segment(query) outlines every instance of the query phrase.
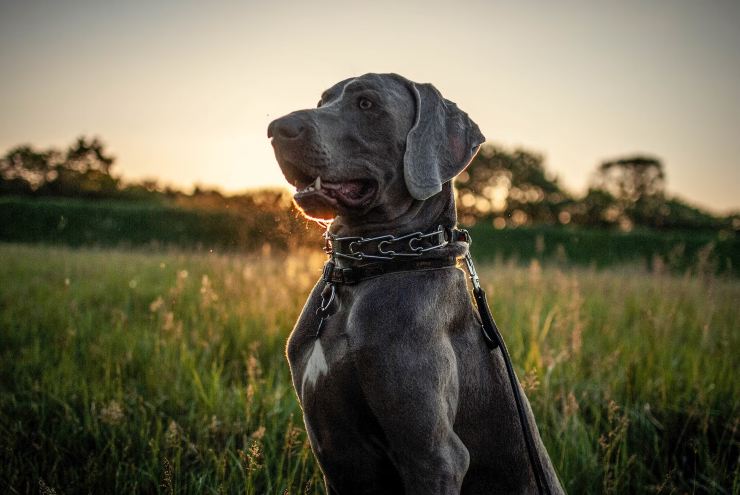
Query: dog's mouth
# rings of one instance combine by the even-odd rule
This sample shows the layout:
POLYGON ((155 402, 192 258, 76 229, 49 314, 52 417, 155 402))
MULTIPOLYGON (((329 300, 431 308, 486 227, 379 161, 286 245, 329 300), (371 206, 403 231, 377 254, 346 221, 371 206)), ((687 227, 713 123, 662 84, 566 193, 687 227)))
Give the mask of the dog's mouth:
POLYGON ((317 176, 316 178, 302 177, 291 181, 297 190, 294 196, 296 202, 309 216, 326 219, 332 218, 341 210, 356 210, 364 208, 370 204, 377 190, 375 181, 362 179, 343 181, 329 181, 317 176))
POLYGON ((297 181, 297 190, 294 197, 298 200, 314 195, 322 196, 326 199, 344 206, 355 208, 361 207, 366 205, 372 197, 376 189, 374 183, 368 180, 354 180, 338 182, 329 182, 318 177, 312 182, 307 184, 304 182, 297 181))

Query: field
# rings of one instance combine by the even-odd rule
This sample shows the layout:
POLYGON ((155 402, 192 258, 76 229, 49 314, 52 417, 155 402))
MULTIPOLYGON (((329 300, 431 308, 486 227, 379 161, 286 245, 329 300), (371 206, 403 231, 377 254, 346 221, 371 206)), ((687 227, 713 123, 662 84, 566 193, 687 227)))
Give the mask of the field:
MULTIPOLYGON (((268 250, 252 255, 132 251, 0 244, 0 492, 5 493, 211 493, 282 494, 323 493, 320 475, 309 449, 283 353, 285 339, 324 261, 318 250, 301 252, 285 258, 268 250)), ((740 400, 738 354, 740 347, 740 281, 698 268, 678 275, 633 265, 601 270, 553 265, 494 263, 478 267, 490 300, 536 414, 543 438, 566 489, 571 493, 740 493, 740 400)))
MULTIPOLYGON (((17 243, 40 243, 81 247, 145 248, 172 248, 205 251, 254 252, 267 242, 276 248, 314 246, 322 233, 318 227, 278 201, 279 196, 269 196, 260 203, 248 202, 216 207, 187 207, 170 202, 157 202, 40 197, 35 198, 0 196, 0 242, 17 243)), ((654 230, 638 229, 628 232, 606 229, 554 226, 525 226, 501 230, 493 229, 490 219, 482 219, 471 230, 474 240, 472 251, 478 261, 513 260, 526 265, 532 260, 565 262, 585 266, 605 267, 629 263, 660 268, 680 273, 700 264, 702 271, 740 275, 740 239, 735 232, 691 230, 654 230)))

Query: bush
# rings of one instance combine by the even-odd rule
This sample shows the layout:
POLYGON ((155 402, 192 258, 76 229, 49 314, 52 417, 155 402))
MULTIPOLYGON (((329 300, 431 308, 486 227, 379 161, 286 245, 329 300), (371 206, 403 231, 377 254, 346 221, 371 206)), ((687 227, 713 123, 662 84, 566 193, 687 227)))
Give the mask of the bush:
POLYGON ((301 241, 301 235, 290 235, 300 228, 300 223, 259 209, 248 211, 241 210, 186 208, 153 202, 130 202, 111 200, 96 201, 52 198, 7 198, 0 198, 0 240, 12 242, 61 244, 70 245, 179 247, 188 248, 250 251, 269 244, 280 249, 301 241))

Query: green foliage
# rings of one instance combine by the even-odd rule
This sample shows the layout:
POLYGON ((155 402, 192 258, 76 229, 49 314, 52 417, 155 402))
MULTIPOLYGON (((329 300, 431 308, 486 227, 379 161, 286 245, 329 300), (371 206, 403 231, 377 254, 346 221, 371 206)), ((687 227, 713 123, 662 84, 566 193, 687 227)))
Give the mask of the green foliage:
POLYGON ((721 230, 738 232, 738 225, 733 223, 733 217, 719 218, 688 204, 677 198, 670 198, 659 201, 649 198, 637 202, 634 208, 627 210, 627 214, 632 218, 637 225, 647 225, 666 230, 671 229, 712 230, 717 231, 721 230))
POLYGON ((596 178, 596 184, 616 198, 633 204, 643 198, 660 196, 664 194, 665 175, 663 165, 659 159, 651 157, 637 155, 604 162, 598 167, 596 178))
POLYGON ((111 167, 116 159, 105 152, 105 145, 97 138, 90 139, 82 136, 77 138, 75 142, 67 151, 64 161, 64 168, 82 173, 90 171, 98 171, 109 176, 111 167))
POLYGON ((608 192, 601 189, 589 188, 588 192, 581 201, 573 203, 567 212, 570 216, 573 224, 578 225, 587 225, 605 228, 613 226, 617 219, 617 214, 611 214, 611 209, 615 203, 615 198, 608 192))
POLYGON ((548 178, 544 166, 542 156, 519 148, 511 152, 491 144, 484 144, 478 154, 464 172, 458 176, 455 182, 458 193, 458 209, 462 223, 474 223, 475 219, 496 214, 510 225, 520 225, 532 223, 557 223, 559 213, 565 205, 572 201, 568 194, 561 189, 556 180, 548 178))
POLYGON ((664 229, 686 229, 715 230, 732 228, 729 219, 722 220, 687 204, 676 198, 666 198, 664 193, 665 173, 661 161, 656 158, 637 155, 602 163, 598 169, 593 185, 583 202, 589 206, 586 216, 573 215, 576 221, 595 221, 597 214, 602 222, 617 224, 623 228, 631 228, 636 225, 664 229))
MULTIPOLYGON (((546 170, 543 156, 523 149, 508 150, 486 142, 467 169, 455 179, 458 192, 458 210, 461 223, 470 226, 480 221, 493 223, 499 228, 506 226, 574 224, 583 226, 627 230, 637 227, 737 231, 740 225, 737 215, 725 218, 719 218, 675 198, 667 198, 663 191, 665 176, 662 163, 656 158, 637 156, 623 158, 603 163, 598 169, 592 186, 583 198, 577 198, 560 187, 557 178, 551 177, 546 170)), ((79 137, 65 152, 52 148, 40 152, 29 145, 16 146, 0 159, 0 196, 64 197, 152 202, 191 207, 203 207, 225 210, 235 205, 251 204, 259 215, 275 215, 274 204, 262 201, 265 192, 251 191, 235 196, 224 196, 220 192, 196 187, 192 194, 161 187, 154 179, 125 184, 111 172, 115 159, 106 152, 104 144, 97 138, 79 137)), ((287 204, 281 197, 276 201, 288 208, 287 204)))
MULTIPOLYGON (((10 197, 0 198, 0 241, 11 242, 63 244, 75 246, 139 246, 151 248, 177 247, 206 250, 247 252, 264 249, 280 249, 305 245, 316 247, 321 246, 321 228, 302 219, 297 211, 289 209, 290 197, 283 191, 263 191, 249 195, 227 198, 211 192, 183 198, 177 202, 133 202, 109 200, 90 201, 60 198, 32 198, 10 197)), ((654 231, 642 229, 629 232, 540 226, 498 230, 480 223, 473 227, 473 252, 482 259, 549 260, 602 267, 629 262, 651 267, 658 264, 679 273, 701 262, 719 273, 740 273, 740 242, 735 234, 719 234, 709 231, 654 231)))
POLYGON ((665 173, 662 162, 656 158, 637 155, 604 162, 598 168, 591 186, 583 197, 576 197, 561 188, 556 178, 551 178, 545 168, 543 156, 521 149, 510 150, 487 143, 465 171, 459 175, 455 182, 458 193, 458 207, 461 223, 468 225, 493 222, 498 228, 527 225, 573 225, 617 229, 625 231, 635 228, 721 230, 736 232, 740 223, 733 216, 721 218, 687 204, 680 199, 667 197, 664 191, 665 173))
POLYGON ((206 195, 198 195, 198 201, 191 200, 180 206, 173 202, 132 202, 116 200, 100 200, 94 201, 63 198, 42 198, 0 197, 0 240, 18 242, 46 242, 72 245, 178 247, 226 250, 256 250, 267 244, 277 248, 284 248, 300 242, 300 237, 308 228, 307 222, 299 217, 297 212, 289 209, 289 200, 282 191, 263 191, 258 195, 233 198, 229 202, 217 197, 212 203, 206 195))
MULTIPOLYGON (((310 451, 284 357, 284 341, 319 271, 323 257, 317 249, 286 257, 141 252, 0 245, 0 391, 0 488, 4 493, 219 493, 274 494, 323 493, 318 470, 310 451)), ((514 264, 480 264, 480 274, 536 415, 544 442, 569 493, 738 493, 740 473, 737 462, 740 403, 736 385, 740 286, 736 279, 715 278, 710 274, 678 277, 626 267, 619 271, 543 268, 536 262, 523 269, 514 264)))
POLYGON ((51 171, 51 162, 54 155, 51 151, 40 152, 34 149, 29 145, 21 145, 10 150, 0 160, 0 194, 30 194, 46 183, 48 175, 51 171))
POLYGON ((607 230, 564 228, 544 226, 527 228, 496 230, 484 225, 478 225, 469 229, 473 239, 471 250, 477 259, 511 261, 528 264, 532 259, 547 263, 586 265, 601 268, 625 264, 639 264, 650 270, 664 270, 682 273, 692 270, 708 272, 740 275, 740 240, 734 235, 720 235, 710 232, 675 231, 664 232, 642 229, 625 232, 607 230))
MULTIPOLYGON (((281 249, 303 245, 317 247, 321 246, 321 229, 300 217, 298 212, 286 209, 291 200, 283 191, 264 191, 243 196, 224 198, 216 193, 204 193, 185 199, 183 207, 171 202, 90 201, 58 198, 32 198, 10 197, 0 198, 0 241, 15 242, 65 244, 75 246, 142 246, 152 248, 172 247, 222 251, 253 251, 265 248, 281 249)), ((700 262, 720 273, 740 273, 740 242, 735 234, 719 234, 709 231, 658 231, 641 229, 625 232, 605 230, 540 226, 498 230, 480 223, 472 228, 474 253, 483 259, 547 260, 604 267, 629 262, 651 267, 658 262, 670 270, 682 272, 700 262)))
POLYGON ((111 167, 116 159, 106 153, 104 144, 97 138, 80 137, 64 152, 51 148, 44 151, 37 151, 29 145, 22 145, 8 151, 4 157, 0 158, 0 193, 30 195, 80 197, 114 197, 119 191, 119 179, 111 175, 111 167))

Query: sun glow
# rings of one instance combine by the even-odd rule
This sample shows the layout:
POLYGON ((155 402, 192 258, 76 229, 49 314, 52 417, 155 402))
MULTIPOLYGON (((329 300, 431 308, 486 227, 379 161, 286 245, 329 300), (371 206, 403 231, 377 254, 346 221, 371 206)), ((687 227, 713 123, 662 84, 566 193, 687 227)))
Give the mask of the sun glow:
MULTIPOLYGON (((154 178, 184 188, 199 184, 234 192, 253 187, 285 185, 265 133, 269 121, 295 110, 314 106, 322 91, 339 80, 367 72, 397 72, 419 82, 430 82, 472 116, 489 140, 510 147, 519 145, 546 153, 548 165, 570 190, 583 191, 591 171, 601 160, 638 150, 658 154, 667 165, 671 190, 718 208, 736 206, 738 119, 725 102, 740 100, 740 70, 734 48, 740 41, 735 22, 739 10, 690 2, 670 7, 638 3, 615 7, 583 2, 568 12, 554 5, 484 2, 472 8, 448 3, 405 2, 400 6, 384 0, 364 7, 361 14, 334 0, 319 9, 296 2, 258 3, 216 2, 203 9, 160 2, 145 6, 136 3, 98 4, 16 2, 2 8, 0 42, 9 49, 0 53, 0 62, 13 77, 6 80, 0 93, 0 149, 30 142, 40 147, 61 146, 80 134, 99 135, 118 159, 114 170, 128 179, 154 178), (465 51, 457 42, 439 44, 440 31, 477 48, 465 51), (425 23, 416 22, 423 7, 425 23), (408 33, 400 44, 396 32, 408 33)), ((500 200, 492 198, 492 210, 499 209, 500 200)))

